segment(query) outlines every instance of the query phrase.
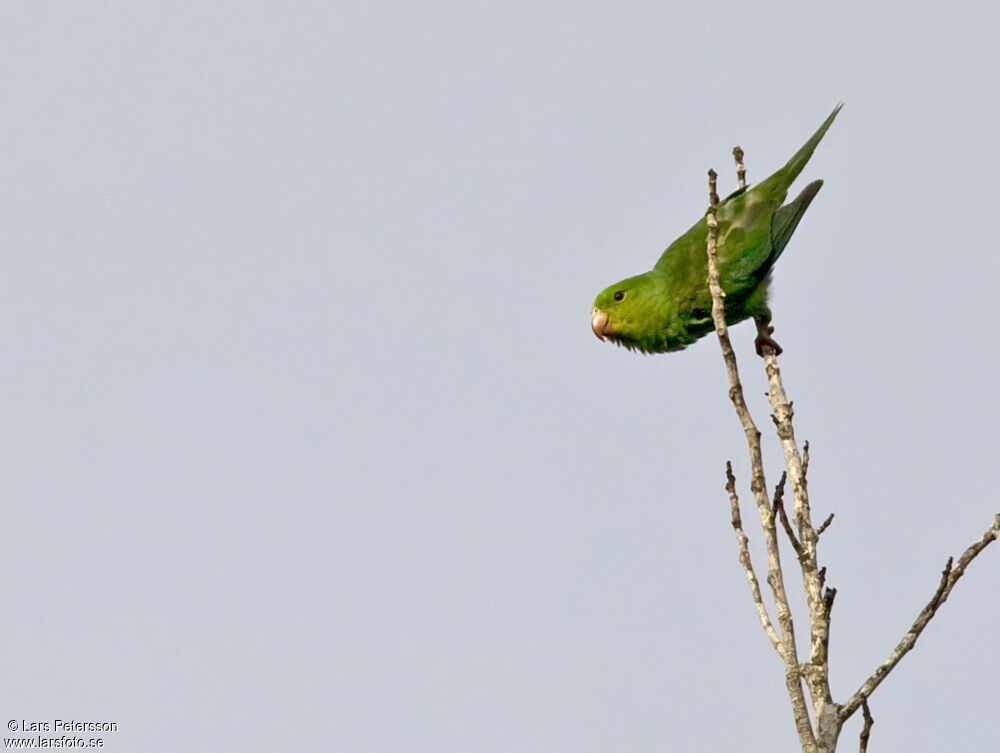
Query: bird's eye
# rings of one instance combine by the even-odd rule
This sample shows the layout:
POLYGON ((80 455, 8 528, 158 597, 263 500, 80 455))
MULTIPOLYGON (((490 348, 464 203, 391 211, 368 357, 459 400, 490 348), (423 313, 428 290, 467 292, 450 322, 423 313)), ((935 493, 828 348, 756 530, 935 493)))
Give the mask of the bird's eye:
POLYGON ((613 299, 617 302, 623 301, 627 294, 622 290, 618 290, 613 295, 613 299))

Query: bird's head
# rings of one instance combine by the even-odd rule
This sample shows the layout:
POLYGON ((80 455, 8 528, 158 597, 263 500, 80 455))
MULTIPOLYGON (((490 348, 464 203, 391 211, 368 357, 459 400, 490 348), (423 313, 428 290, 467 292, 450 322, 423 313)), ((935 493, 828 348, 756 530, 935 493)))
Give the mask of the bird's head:
POLYGON ((655 287, 655 282, 649 272, 619 282, 605 289, 596 297, 591 312, 591 322, 594 333, 601 340, 608 339, 626 348, 647 351, 655 350, 653 343, 656 333, 656 312, 659 307, 655 287))

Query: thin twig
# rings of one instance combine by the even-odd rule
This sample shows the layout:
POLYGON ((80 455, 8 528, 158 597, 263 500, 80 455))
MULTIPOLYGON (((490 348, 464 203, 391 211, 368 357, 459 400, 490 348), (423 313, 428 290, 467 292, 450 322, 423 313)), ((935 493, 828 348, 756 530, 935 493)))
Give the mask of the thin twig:
POLYGON ((783 472, 781 478, 775 490, 774 501, 773 507, 779 518, 783 528, 796 553, 797 557, 801 559, 804 555, 802 547, 788 519, 786 511, 784 507, 783 500, 784 488, 787 477, 787 472, 783 472))
POLYGON ((785 666, 785 680, 802 749, 806 753, 817 753, 817 745, 805 698, 799 666, 793 624, 781 568, 774 514, 766 490, 760 442, 760 434, 746 406, 735 357, 725 320, 724 293, 720 283, 717 253, 718 225, 716 215, 718 200, 716 189, 716 173, 712 169, 709 173, 710 205, 706 214, 707 234, 708 282, 712 297, 712 313, 715 330, 721 346, 729 380, 729 395, 745 433, 751 460, 751 487, 762 523, 768 559, 768 582, 773 592, 780 631, 781 656, 785 666))
POLYGON ((1000 535, 1000 513, 997 513, 991 525, 979 540, 970 545, 954 565, 952 557, 948 559, 937 588, 928 604, 923 608, 910 628, 886 659, 858 689, 840 709, 840 719, 845 722, 871 694, 899 662, 913 647, 919 636, 940 607, 947 599, 951 591, 973 559, 1000 535))
POLYGON ((863 699, 862 706, 864 722, 863 728, 860 734, 860 740, 859 753, 866 753, 871 730, 874 723, 868 704, 867 699, 863 699))
POLYGON ((733 154, 735 159, 738 185, 738 189, 742 189, 746 187, 746 170, 743 161, 744 153, 741 147, 738 145, 733 148, 733 154))
POLYGON ((758 580, 753 567, 748 546, 748 539, 743 530, 738 497, 731 463, 727 460, 726 467, 726 489, 730 496, 732 525, 736 535, 739 551, 739 560, 744 567, 754 603, 759 615, 761 624, 773 647, 780 655, 781 651, 779 639, 768 614, 763 600, 758 580))
POLYGON ((816 531, 817 538, 827 529, 832 522, 835 516, 832 511, 819 527, 816 531))

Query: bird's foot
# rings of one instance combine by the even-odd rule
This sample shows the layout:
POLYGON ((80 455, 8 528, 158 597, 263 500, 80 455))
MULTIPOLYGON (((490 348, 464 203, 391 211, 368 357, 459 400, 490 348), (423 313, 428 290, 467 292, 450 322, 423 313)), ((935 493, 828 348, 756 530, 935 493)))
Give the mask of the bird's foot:
POLYGON ((756 353, 761 357, 765 356, 764 348, 767 347, 772 351, 774 355, 780 355, 784 349, 770 336, 774 331, 774 327, 767 322, 758 321, 756 321, 758 333, 754 341, 756 353))

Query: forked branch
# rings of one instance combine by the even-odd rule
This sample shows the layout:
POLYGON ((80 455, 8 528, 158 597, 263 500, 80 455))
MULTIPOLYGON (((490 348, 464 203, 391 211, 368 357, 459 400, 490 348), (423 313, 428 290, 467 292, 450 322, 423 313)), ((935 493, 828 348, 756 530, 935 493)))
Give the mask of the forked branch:
MULTIPOLYGON (((766 491, 759 431, 747 407, 725 316, 725 293, 721 286, 719 272, 716 173, 709 170, 710 205, 706 215, 707 232, 708 284, 712 298, 712 318, 728 374, 729 394, 746 437, 751 463, 751 488, 762 525, 768 561, 767 581, 771 588, 777 619, 776 625, 770 619, 750 557, 747 537, 744 531, 731 463, 726 464, 726 486, 730 499, 732 521, 740 557, 762 628, 784 663, 786 684, 803 753, 834 753, 843 723, 860 707, 864 711, 864 724, 860 737, 860 753, 866 753, 873 720, 867 703, 871 694, 911 648, 973 559, 1000 534, 1000 512, 980 539, 967 548, 956 562, 949 558, 933 596, 889 656, 842 706, 830 696, 828 647, 831 615, 837 589, 825 585, 826 567, 818 567, 817 542, 833 521, 832 512, 818 528, 813 526, 806 478, 809 465, 809 442, 798 450, 792 424, 793 410, 785 392, 774 349, 765 344, 761 349, 769 385, 768 396, 773 412, 772 417, 782 449, 787 470, 776 487, 772 503, 766 491), (786 592, 777 539, 778 520, 794 550, 800 566, 810 618, 810 648, 808 661, 799 665, 792 617, 786 592), (785 483, 789 482, 795 499, 791 520, 784 507, 785 483), (815 722, 810 718, 802 681, 808 688, 815 722)), ((746 188, 742 148, 734 149, 739 187, 746 188)))

